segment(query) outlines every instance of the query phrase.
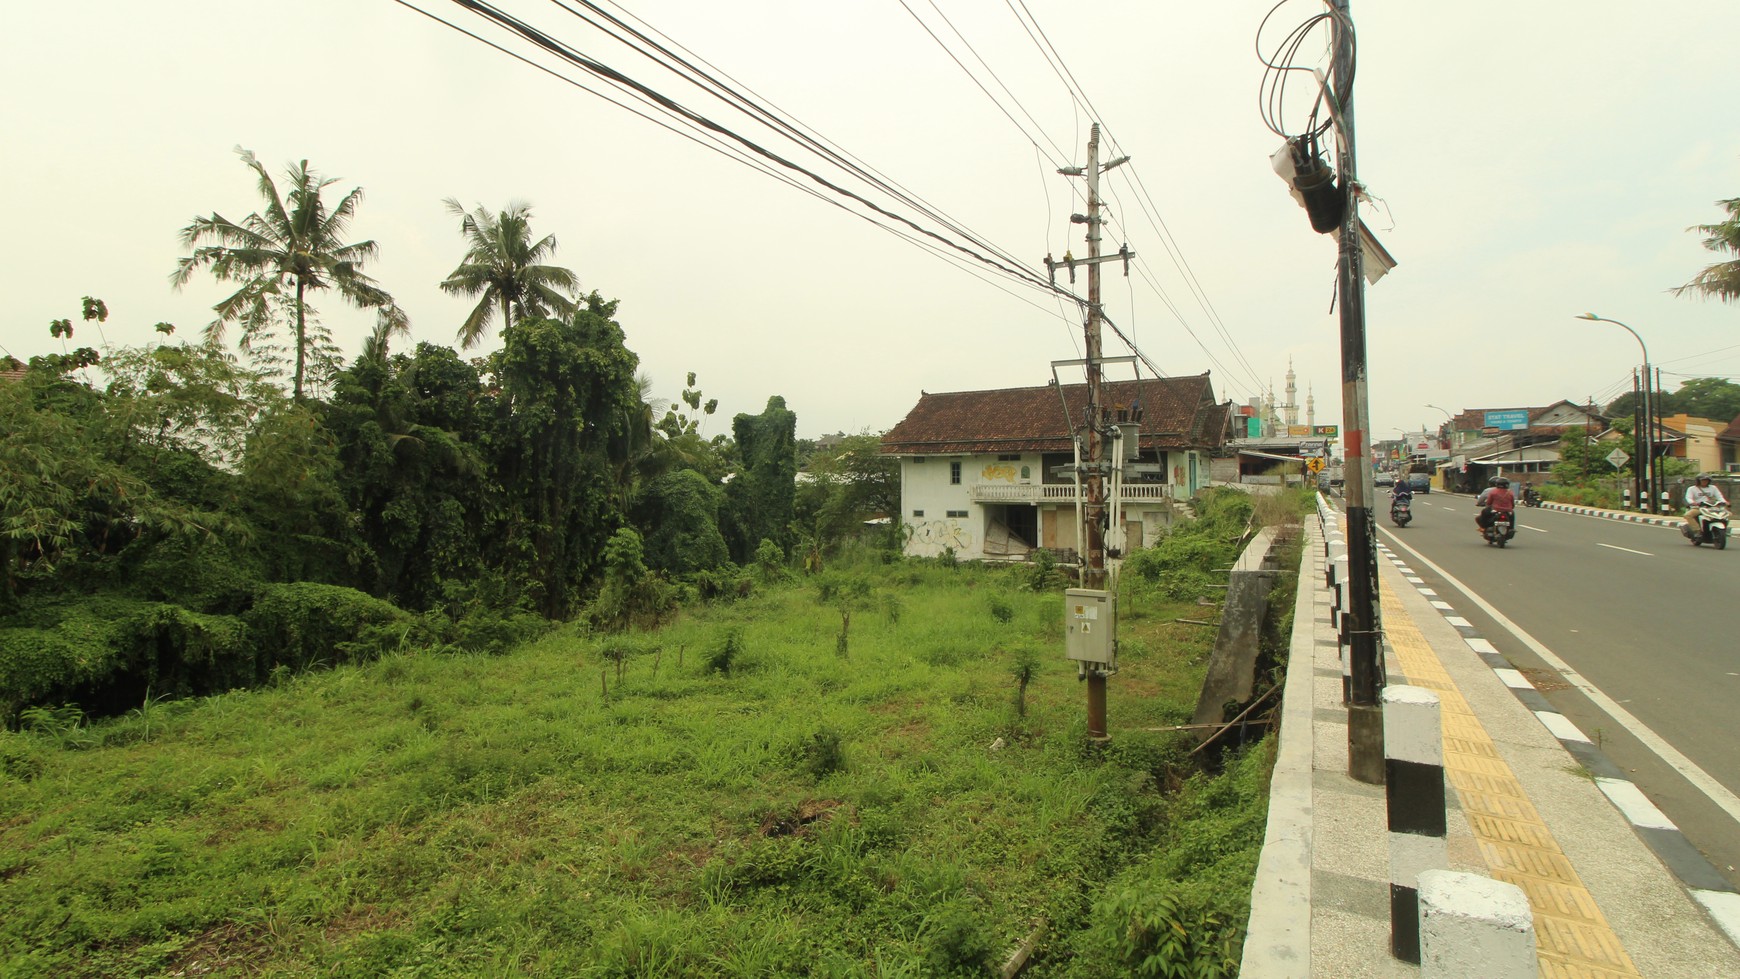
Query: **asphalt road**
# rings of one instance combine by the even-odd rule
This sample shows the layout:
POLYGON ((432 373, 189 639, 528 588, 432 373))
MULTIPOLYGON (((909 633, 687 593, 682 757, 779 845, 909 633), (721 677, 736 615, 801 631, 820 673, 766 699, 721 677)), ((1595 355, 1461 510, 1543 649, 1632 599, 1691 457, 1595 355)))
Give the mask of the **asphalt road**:
POLYGON ((1387 493, 1376 501, 1380 537, 1406 559, 1414 569, 1520 669, 1654 801, 1732 882, 1740 884, 1740 740, 1740 542, 1727 551, 1691 546, 1673 529, 1540 509, 1520 509, 1517 536, 1505 549, 1492 548, 1476 535, 1472 497, 1436 493, 1415 496, 1415 522, 1398 530, 1387 518, 1387 493))

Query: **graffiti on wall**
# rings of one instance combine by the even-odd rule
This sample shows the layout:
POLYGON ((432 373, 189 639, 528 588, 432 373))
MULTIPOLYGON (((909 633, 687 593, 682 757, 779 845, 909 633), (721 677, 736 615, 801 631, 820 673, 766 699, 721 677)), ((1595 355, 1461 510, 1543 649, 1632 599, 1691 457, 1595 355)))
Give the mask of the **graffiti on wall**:
POLYGON ((972 550, 974 543, 974 536, 970 531, 951 520, 931 520, 912 524, 912 532, 911 543, 915 546, 940 551, 944 548, 952 548, 958 551, 972 550))
POLYGON ((985 466, 980 475, 980 481, 986 481, 1001 480, 1014 483, 1016 478, 1016 467, 1008 464, 991 464, 985 466))

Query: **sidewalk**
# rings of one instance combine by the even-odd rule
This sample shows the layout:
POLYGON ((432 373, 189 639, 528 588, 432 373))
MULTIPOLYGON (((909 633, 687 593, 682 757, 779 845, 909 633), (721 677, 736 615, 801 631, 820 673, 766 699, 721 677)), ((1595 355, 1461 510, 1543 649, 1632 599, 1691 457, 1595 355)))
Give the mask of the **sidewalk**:
MULTIPOLYGON (((1674 839, 1696 858, 1696 852, 1628 781, 1442 600, 1380 546, 1380 590, 1389 682, 1429 688, 1440 696, 1447 791, 1449 868, 1514 883, 1525 891, 1533 908, 1540 977, 1649 977, 1653 979, 1740 979, 1740 897, 1719 875, 1697 876, 1697 860, 1676 862, 1679 876, 1667 869, 1656 851, 1674 852, 1674 839)), ((1331 624, 1321 528, 1309 519, 1264 853, 1257 874, 1242 974, 1247 979, 1416 976, 1420 970, 1390 955, 1388 844, 1384 788, 1349 779, 1338 638, 1331 624)))

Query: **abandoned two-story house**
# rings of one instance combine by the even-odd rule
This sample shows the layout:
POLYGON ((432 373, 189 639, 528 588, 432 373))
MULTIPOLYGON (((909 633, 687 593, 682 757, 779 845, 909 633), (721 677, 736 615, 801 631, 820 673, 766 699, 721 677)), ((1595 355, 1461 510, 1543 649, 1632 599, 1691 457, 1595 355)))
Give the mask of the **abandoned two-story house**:
MULTIPOLYGON (((1073 430, 1083 424, 1087 400, 1086 384, 921 395, 916 407, 882 438, 881 452, 900 459, 902 522, 907 530, 906 554, 935 557, 950 549, 961 559, 1021 559, 1038 546, 1067 553, 1078 548, 1073 430)), ((1208 457, 1225 445, 1231 402, 1216 403, 1208 373, 1194 376, 1103 382, 1101 404, 1136 427, 1136 451, 1123 470, 1123 544, 1133 550, 1172 522, 1175 501, 1189 498, 1209 481, 1208 457)))

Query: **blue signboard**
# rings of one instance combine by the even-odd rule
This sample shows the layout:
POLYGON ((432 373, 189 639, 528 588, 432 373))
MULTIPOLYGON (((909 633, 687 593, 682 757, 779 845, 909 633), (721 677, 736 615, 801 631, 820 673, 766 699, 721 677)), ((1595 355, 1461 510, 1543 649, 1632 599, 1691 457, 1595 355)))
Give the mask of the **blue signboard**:
POLYGON ((1484 414, 1484 427, 1505 430, 1527 429, 1529 421, 1529 412, 1525 409, 1511 410, 1487 411, 1484 414))

